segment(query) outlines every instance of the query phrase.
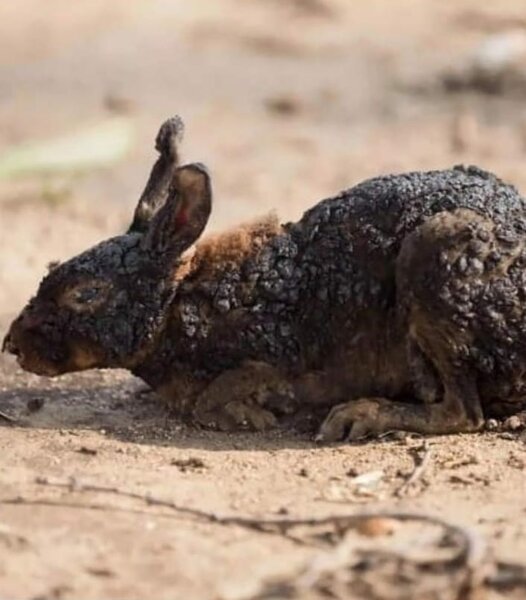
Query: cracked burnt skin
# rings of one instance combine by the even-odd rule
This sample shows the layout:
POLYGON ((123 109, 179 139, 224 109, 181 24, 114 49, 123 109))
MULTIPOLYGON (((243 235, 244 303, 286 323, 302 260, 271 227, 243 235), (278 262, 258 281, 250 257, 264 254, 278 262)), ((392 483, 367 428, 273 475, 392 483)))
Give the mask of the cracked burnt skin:
POLYGON ((43 280, 36 295, 13 324, 6 342, 8 348, 16 349, 21 366, 44 375, 56 375, 71 371, 97 367, 118 367, 128 365, 142 348, 151 341, 163 321, 167 306, 172 299, 174 286, 165 278, 161 266, 147 256, 140 248, 140 235, 131 234, 106 241, 55 268, 43 280), (137 286, 130 287, 131 280, 137 282, 137 286))
POLYGON ((211 210, 212 196, 209 174, 200 164, 178 166, 182 123, 177 117, 164 123, 157 138, 158 158, 127 233, 102 243, 52 270, 42 283, 36 295, 13 324, 3 344, 27 370, 49 375, 95 367, 126 367, 149 383, 181 414, 206 426, 229 430, 243 428, 263 429, 295 414, 307 419, 312 427, 322 422, 318 439, 357 438, 394 429, 439 433, 478 430, 488 414, 514 412, 524 405, 526 357, 526 274, 526 202, 516 190, 491 174, 474 167, 373 178, 316 205, 297 222, 282 225, 270 217, 198 243, 192 255, 185 254, 203 232, 211 210))

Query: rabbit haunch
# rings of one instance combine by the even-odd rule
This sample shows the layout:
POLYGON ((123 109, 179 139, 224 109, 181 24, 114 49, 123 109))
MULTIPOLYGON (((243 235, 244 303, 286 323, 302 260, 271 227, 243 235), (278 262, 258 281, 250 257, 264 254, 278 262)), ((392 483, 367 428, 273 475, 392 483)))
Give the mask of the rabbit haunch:
POLYGON ((127 234, 109 240, 54 268, 43 281, 35 297, 15 320, 3 344, 26 370, 51 375, 92 367, 126 367, 152 385, 185 415, 205 425, 229 429, 248 427, 262 429, 293 413, 310 414, 321 427, 320 436, 327 440, 397 429, 434 433, 477 430, 490 412, 514 412, 524 404, 526 361, 526 202, 515 189, 476 167, 376 177, 312 207, 298 222, 281 225, 271 217, 200 242, 191 256, 185 253, 201 235, 210 214, 212 195, 209 174, 200 164, 178 166, 182 121, 175 119, 165 122, 156 141, 160 153, 127 234))

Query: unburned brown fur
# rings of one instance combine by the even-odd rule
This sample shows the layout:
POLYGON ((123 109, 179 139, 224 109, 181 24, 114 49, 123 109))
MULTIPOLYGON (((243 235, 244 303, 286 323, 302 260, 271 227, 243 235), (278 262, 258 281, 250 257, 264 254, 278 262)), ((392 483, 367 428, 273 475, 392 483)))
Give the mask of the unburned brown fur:
POLYGON ((214 277, 228 267, 239 264, 248 258, 257 254, 266 244, 270 238, 275 236, 282 230, 276 214, 272 213, 255 221, 215 235, 210 235, 196 245, 195 252, 190 260, 189 271, 185 272, 185 276, 192 276, 197 272, 201 278, 214 277))

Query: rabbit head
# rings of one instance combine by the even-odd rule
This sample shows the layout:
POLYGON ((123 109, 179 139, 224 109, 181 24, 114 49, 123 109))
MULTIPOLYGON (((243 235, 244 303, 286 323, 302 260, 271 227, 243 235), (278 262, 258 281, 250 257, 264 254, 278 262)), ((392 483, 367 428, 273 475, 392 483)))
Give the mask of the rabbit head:
POLYGON ((13 323, 3 342, 3 349, 17 356, 19 364, 28 371, 49 376, 96 367, 133 367, 154 345, 156 336, 163 326, 168 308, 177 290, 177 272, 183 252, 193 244, 204 230, 210 214, 212 197, 210 180, 206 169, 200 164, 178 166, 177 144, 182 132, 182 121, 172 118, 162 126, 157 139, 157 145, 160 155, 137 207, 132 224, 126 234, 109 239, 53 268, 42 281, 36 294, 13 323))

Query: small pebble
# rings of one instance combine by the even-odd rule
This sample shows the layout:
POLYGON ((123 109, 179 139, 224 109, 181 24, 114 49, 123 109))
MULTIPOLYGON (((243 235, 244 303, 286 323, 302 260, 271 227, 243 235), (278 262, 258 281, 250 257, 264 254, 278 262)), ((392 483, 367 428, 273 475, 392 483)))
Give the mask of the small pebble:
POLYGON ((485 423, 485 429, 488 431, 495 431, 498 429, 499 425, 497 420, 495 419, 487 419, 485 423))
POLYGON ((393 519, 382 517, 372 517, 365 520, 358 525, 357 530, 360 534, 370 537, 377 537, 385 535, 392 535, 398 526, 398 522, 393 519))
POLYGON ((524 423, 522 421, 517 415, 513 415, 506 419, 503 424, 503 428, 506 430, 511 431, 516 431, 523 428, 524 427, 524 423))
POLYGON ((87 455, 97 455, 98 451, 96 449, 87 447, 86 446, 82 446, 76 451, 79 453, 87 455))
POLYGON ((268 110, 273 113, 288 116, 296 114, 301 111, 302 106, 300 102, 297 98, 290 96, 278 96, 266 100, 265 105, 268 110))
POLYGON ((173 459, 170 464, 177 467, 181 472, 194 471, 202 470, 207 468, 206 463, 201 459, 197 457, 190 457, 185 459, 173 459))

